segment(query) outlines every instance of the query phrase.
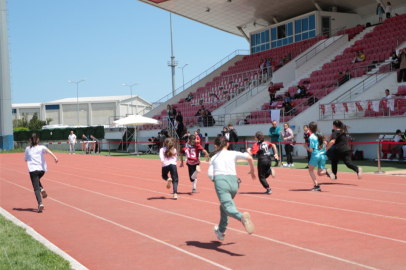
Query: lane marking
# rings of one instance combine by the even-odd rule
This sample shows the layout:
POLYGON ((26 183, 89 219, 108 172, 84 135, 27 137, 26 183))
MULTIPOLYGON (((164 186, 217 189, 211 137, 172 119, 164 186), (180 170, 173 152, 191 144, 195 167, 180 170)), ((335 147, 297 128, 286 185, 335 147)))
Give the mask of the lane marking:
MULTIPOLYGON (((63 202, 48 196, 49 199, 71 208, 87 214, 115 225, 143 236, 156 241, 192 256, 224 269, 230 269, 209 260, 172 245, 148 235, 137 231, 125 226, 110 220, 76 207, 63 202)), ((263 236, 255 234, 250 236, 252 236, 267 240, 276 243, 280 244, 304 251, 340 261, 345 262, 349 264, 356 265, 368 269, 377 270, 377 268, 372 267, 351 261, 334 256, 298 246, 277 240, 263 236)), ((89 192, 121 201, 141 206, 162 212, 178 216, 208 224, 213 225, 214 223, 207 221, 164 210, 150 206, 137 203, 129 201, 119 198, 85 189, 72 186, 73 187, 79 189, 85 190, 89 192)), ((32 190, 4 179, 0 178, 1 180, 26 190, 32 192, 32 190)), ((229 230, 232 230, 240 233, 244 233, 244 231, 228 227, 229 230)), ((51 181, 59 183, 59 182, 47 179, 51 181)), ((66 184, 64 185, 71 186, 66 184)))

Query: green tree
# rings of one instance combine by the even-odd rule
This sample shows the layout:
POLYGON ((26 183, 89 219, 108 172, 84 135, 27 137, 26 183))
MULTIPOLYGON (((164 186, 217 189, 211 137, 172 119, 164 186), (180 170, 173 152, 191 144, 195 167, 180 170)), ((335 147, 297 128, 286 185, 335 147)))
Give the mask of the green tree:
POLYGON ((35 112, 33 116, 28 122, 28 115, 27 113, 23 113, 21 119, 17 119, 13 120, 14 129, 20 130, 26 128, 30 130, 35 130, 42 129, 43 126, 50 123, 53 119, 49 118, 46 119, 46 121, 39 120, 38 118, 38 114, 36 113, 35 112))
POLYGON ((28 114, 26 113, 22 113, 22 118, 20 119, 14 119, 13 121, 13 125, 14 129, 19 128, 27 128, 28 130, 28 114))

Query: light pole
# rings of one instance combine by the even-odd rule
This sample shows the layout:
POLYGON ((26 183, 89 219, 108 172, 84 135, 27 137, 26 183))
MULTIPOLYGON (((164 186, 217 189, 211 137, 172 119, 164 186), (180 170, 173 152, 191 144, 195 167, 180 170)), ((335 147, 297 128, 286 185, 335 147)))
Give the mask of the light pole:
POLYGON ((170 66, 172 71, 172 92, 173 98, 176 94, 175 77, 175 69, 179 62, 175 61, 174 50, 173 41, 173 37, 172 18, 172 13, 170 13, 170 25, 171 43, 171 61, 168 62, 168 66, 170 66))
POLYGON ((187 63, 182 67, 177 67, 182 69, 182 73, 183 87, 183 92, 184 90, 184 73, 183 69, 189 64, 187 63))
POLYGON ((77 85, 77 116, 78 126, 80 126, 79 117, 79 108, 78 93, 78 84, 84 81, 86 81, 86 78, 83 79, 77 82, 72 81, 68 81, 68 83, 76 83, 77 85))
POLYGON ((137 83, 130 85, 123 84, 123 86, 125 86, 130 87, 131 95, 131 105, 132 113, 134 116, 133 107, 133 101, 132 97, 133 99, 132 91, 132 87, 140 84, 138 81, 137 83))

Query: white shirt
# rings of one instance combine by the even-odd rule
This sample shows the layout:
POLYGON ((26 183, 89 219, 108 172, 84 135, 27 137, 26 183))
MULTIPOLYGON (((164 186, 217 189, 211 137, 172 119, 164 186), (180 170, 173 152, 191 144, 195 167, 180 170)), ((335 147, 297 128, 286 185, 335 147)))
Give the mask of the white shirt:
POLYGON ((385 14, 386 13, 391 13, 392 9, 392 6, 391 5, 387 5, 386 8, 385 14))
POLYGON ((395 135, 394 140, 394 142, 400 142, 400 141, 402 137, 398 135, 395 135))
POLYGON ((386 96, 385 94, 384 99, 389 99, 393 97, 389 94, 389 95, 386 96))
POLYGON ((46 151, 46 147, 42 145, 37 145, 32 147, 28 146, 25 151, 25 153, 24 160, 27 161, 28 168, 29 172, 38 171, 42 171, 46 172, 47 171, 47 167, 44 156, 47 152, 46 151))
POLYGON ((205 136, 205 143, 208 143, 209 141, 209 137, 207 136, 205 136))
POLYGON ((165 151, 168 149, 165 147, 164 147, 160 149, 159 155, 162 165, 162 167, 165 167, 169 165, 177 165, 177 160, 176 149, 174 149, 174 151, 175 155, 169 158, 168 159, 165 155, 165 151))
POLYGON ((234 151, 222 150, 211 158, 210 165, 209 164, 208 174, 209 178, 213 180, 215 175, 232 175, 236 176, 237 175, 236 170, 236 164, 237 160, 242 159, 247 160, 247 159, 249 155, 248 153, 243 153, 236 151, 234 151))
POLYGON ((76 138, 77 138, 75 134, 70 134, 68 137, 69 143, 73 144, 76 143, 76 138))

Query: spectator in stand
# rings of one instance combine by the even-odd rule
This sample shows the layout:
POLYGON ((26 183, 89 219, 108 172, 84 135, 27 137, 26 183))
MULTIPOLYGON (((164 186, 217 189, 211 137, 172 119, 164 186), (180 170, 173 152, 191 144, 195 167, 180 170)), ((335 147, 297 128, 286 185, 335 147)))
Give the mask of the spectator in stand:
POLYGON ((284 126, 284 131, 282 134, 282 130, 280 133, 282 137, 284 142, 286 143, 285 145, 285 149, 287 161, 287 164, 284 164, 284 166, 289 167, 294 167, 292 155, 293 149, 293 139, 294 137, 292 129, 290 128, 288 123, 285 123, 284 126))
POLYGON ((183 123, 183 116, 181 115, 181 111, 178 111, 177 115, 175 119, 178 123, 179 125, 179 123, 183 123))
POLYGON ((302 94, 304 87, 299 85, 297 85, 297 92, 294 96, 295 99, 301 98, 303 94, 302 94))
POLYGON ((216 109, 218 107, 218 103, 219 99, 217 95, 214 93, 211 94, 212 100, 212 102, 216 109))
POLYGON ((270 98, 270 105, 272 105, 273 101, 277 100, 276 99, 275 95, 276 91, 276 87, 275 89, 273 82, 270 82, 270 84, 268 88, 268 90, 270 98))
POLYGON ((232 124, 230 124, 228 125, 229 133, 229 138, 230 136, 229 142, 230 142, 228 150, 235 150, 235 145, 232 143, 237 143, 238 141, 238 135, 236 130, 234 129, 232 124))
POLYGON ((205 106, 203 104, 200 109, 199 109, 195 115, 195 116, 199 116, 198 122, 200 126, 203 120, 202 116, 204 111, 207 110, 203 107, 205 106))
POLYGON ((283 109, 284 107, 286 112, 287 111, 286 108, 287 107, 291 107, 291 99, 288 92, 285 93, 284 103, 282 105, 283 109))
POLYGON ((356 55, 352 61, 351 63, 361 62, 365 60, 365 53, 364 55, 363 51, 358 51, 357 50, 356 55))
POLYGON ((292 60, 292 53, 289 53, 288 56, 289 61, 292 60))
MULTIPOLYGON (((303 129, 304 131, 304 137, 303 137, 305 142, 309 147, 310 145, 310 141, 309 139, 312 133, 311 132, 308 126, 309 125, 304 125, 303 129)), ((307 155, 308 163, 309 163, 311 156, 311 152, 309 151, 307 151, 307 155)), ((309 167, 308 164, 305 168, 306 169, 310 168, 309 167)))
POLYGON ((275 61, 272 57, 271 60, 272 71, 275 71, 277 68, 277 66, 275 61))
POLYGON ((396 53, 396 51, 394 51, 391 56, 392 58, 392 69, 399 69, 399 59, 396 53))
POLYGON ((210 111, 206 110, 208 111, 205 112, 207 120, 207 125, 209 126, 213 126, 215 123, 215 121, 210 111))
POLYGON ((276 67, 278 68, 282 67, 284 65, 284 61, 282 57, 281 56, 279 63, 280 64, 276 67))
POLYGON ((261 62, 260 62, 258 67, 261 71, 262 73, 264 70, 265 67, 266 69, 266 62, 265 64, 264 59, 261 59, 261 62))
POLYGON ((346 72, 343 78, 342 83, 343 84, 351 79, 352 75, 351 77, 351 74, 349 70, 346 70, 346 72))
POLYGON ((400 68, 398 82, 401 83, 402 81, 406 82, 406 47, 402 49, 401 49, 399 53, 399 70, 400 68))
POLYGON ((360 53, 360 57, 361 61, 359 62, 361 62, 365 61, 366 57, 366 56, 363 50, 361 50, 360 53))
POLYGON ((244 125, 245 125, 249 124, 251 119, 253 118, 251 117, 253 116, 249 115, 244 119, 244 125))
MULTIPOLYGON (((281 145, 282 138, 281 135, 281 130, 279 126, 278 125, 277 121, 274 120, 272 123, 272 127, 269 130, 269 135, 271 138, 271 142, 275 144, 278 144, 278 149, 281 162, 283 161, 283 155, 281 145)), ((276 158, 275 161, 274 167, 278 166, 279 162, 276 158)), ((273 155, 277 154, 278 153, 273 153, 273 155)))
POLYGON ((383 8, 380 3, 378 3, 376 11, 376 15, 378 15, 379 19, 379 23, 382 23, 382 19, 383 15, 385 12, 383 8))
POLYGON ((193 95, 191 91, 185 100, 186 102, 190 102, 193 98, 193 95))
POLYGON ((286 55, 283 60, 283 63, 285 66, 288 62, 289 64, 290 59, 289 59, 288 55, 286 55))
POLYGON ((344 82, 344 77, 342 73, 343 72, 339 72, 337 80, 337 86, 341 86, 344 82))
POLYGON ((398 129, 397 131, 396 129, 396 134, 394 138, 394 142, 399 143, 392 147, 391 152, 390 160, 394 160, 396 157, 396 150, 398 150, 399 157, 399 161, 404 161, 403 154, 403 148, 404 144, 399 144, 402 142, 406 142, 406 141, 403 137, 402 139, 402 132, 398 129))
POLYGON ((386 9, 385 8, 386 18, 390 18, 391 17, 392 7, 390 2, 387 2, 386 9))
POLYGON ((391 96, 390 93, 389 89, 386 89, 385 92, 385 97, 384 95, 383 99, 389 99, 393 97, 391 96))

